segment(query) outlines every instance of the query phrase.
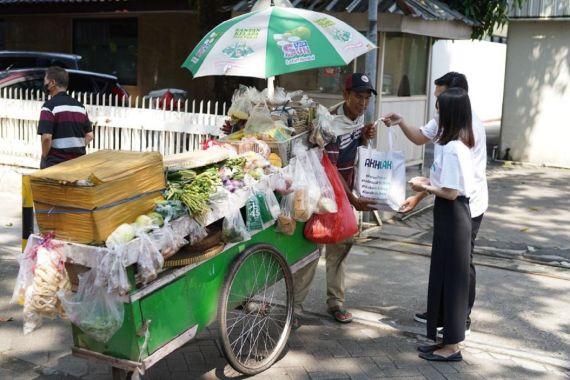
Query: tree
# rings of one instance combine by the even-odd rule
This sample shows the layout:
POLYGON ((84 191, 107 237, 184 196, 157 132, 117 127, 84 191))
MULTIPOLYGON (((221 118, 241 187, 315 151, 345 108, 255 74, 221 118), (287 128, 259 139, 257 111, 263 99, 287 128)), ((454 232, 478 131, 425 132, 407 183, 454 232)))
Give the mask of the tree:
POLYGON ((441 0, 455 10, 472 19, 478 22, 479 26, 473 27, 472 39, 480 39, 487 35, 491 34, 496 26, 504 26, 509 19, 508 15, 511 7, 515 7, 520 8, 526 0, 499 0, 495 1, 483 0, 441 0))

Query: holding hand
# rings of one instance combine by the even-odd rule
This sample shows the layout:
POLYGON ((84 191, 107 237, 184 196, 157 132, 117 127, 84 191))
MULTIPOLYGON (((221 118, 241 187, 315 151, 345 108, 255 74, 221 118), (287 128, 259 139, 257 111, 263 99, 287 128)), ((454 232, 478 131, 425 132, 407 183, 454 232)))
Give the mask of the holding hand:
POLYGON ((402 116, 396 113, 390 113, 381 118, 381 121, 388 127, 400 124, 403 120, 402 116))
POLYGON ((422 192, 427 191, 426 186, 430 185, 429 179, 425 177, 415 177, 411 179, 407 182, 411 185, 412 190, 416 191, 417 192, 422 192))
POLYGON ((349 199, 350 203, 354 206, 356 210, 361 211, 373 211, 377 209, 377 208, 373 206, 376 204, 376 201, 368 198, 360 197, 360 198, 353 195, 349 197, 349 199))
POLYGON ((375 138, 376 136, 376 130, 375 123, 368 123, 362 130, 362 132, 365 139, 370 140, 375 138))

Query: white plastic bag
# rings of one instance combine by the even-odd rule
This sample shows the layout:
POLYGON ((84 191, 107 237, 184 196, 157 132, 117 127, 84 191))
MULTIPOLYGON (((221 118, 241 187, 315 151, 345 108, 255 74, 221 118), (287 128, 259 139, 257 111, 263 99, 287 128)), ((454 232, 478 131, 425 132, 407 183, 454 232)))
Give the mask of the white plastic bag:
POLYGON ((392 151, 392 141, 393 135, 392 128, 388 128, 389 152, 382 152, 364 147, 359 147, 357 155, 358 164, 356 170, 354 191, 360 197, 366 197, 377 201, 376 208, 398 211, 401 205, 405 200, 406 183, 405 162, 405 157, 403 152, 399 151, 392 151))

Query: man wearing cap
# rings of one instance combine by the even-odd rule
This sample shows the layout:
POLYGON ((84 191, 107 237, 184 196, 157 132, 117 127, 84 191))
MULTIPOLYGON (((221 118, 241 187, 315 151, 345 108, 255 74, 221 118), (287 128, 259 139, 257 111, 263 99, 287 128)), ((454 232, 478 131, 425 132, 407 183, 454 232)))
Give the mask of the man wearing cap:
MULTIPOLYGON (((344 101, 332 107, 329 112, 334 115, 333 128, 337 137, 335 141, 324 147, 331 161, 337 168, 349 200, 355 209, 361 211, 373 211, 374 200, 356 197, 353 193, 356 154, 359 146, 368 144, 369 140, 374 138, 376 134, 376 129, 372 123, 365 125, 364 115, 372 94, 377 94, 369 78, 361 73, 355 73, 347 77, 344 85, 343 94, 344 101)), ((328 311, 339 323, 348 323, 352 321, 352 314, 343 307, 345 296, 345 258, 354 243, 350 239, 341 243, 325 245, 327 293, 327 303, 328 311)), ((315 260, 294 274, 295 299, 294 304, 296 317, 293 323, 293 329, 300 326, 298 315, 303 309, 302 304, 308 294, 313 277, 319 260, 315 260)))

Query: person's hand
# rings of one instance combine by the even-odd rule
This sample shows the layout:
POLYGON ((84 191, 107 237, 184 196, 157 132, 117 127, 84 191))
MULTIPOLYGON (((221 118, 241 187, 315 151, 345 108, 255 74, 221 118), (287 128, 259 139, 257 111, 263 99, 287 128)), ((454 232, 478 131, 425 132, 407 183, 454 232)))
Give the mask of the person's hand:
POLYGON ((399 212, 406 213, 407 213, 415 209, 415 208, 420 201, 420 197, 416 195, 407 198, 402 204, 399 209, 399 212))
POLYGON ((424 177, 414 177, 408 181, 412 189, 413 190, 417 192, 422 192, 426 191, 426 186, 430 183, 428 178, 424 177))
POLYGON ((381 118, 381 121, 388 127, 399 124, 402 122, 403 118, 402 116, 396 113, 389 113, 381 118))
POLYGON ((363 135, 365 139, 370 140, 375 138, 376 136, 376 128, 374 123, 368 123, 363 129, 363 135))
POLYGON ((373 211, 377 209, 377 208, 373 206, 377 203, 376 201, 368 198, 352 196, 350 199, 351 204, 355 207, 356 210, 361 211, 373 211))

